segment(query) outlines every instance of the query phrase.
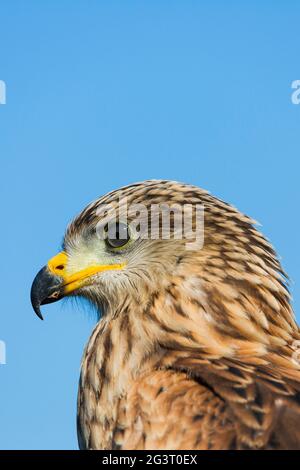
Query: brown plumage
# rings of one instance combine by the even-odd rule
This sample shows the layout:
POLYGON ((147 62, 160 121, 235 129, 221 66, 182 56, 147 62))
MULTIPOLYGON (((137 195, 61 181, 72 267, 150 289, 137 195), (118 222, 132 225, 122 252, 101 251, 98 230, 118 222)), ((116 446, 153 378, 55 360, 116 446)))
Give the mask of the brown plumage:
MULTIPOLYGON (((126 187, 108 194, 86 208, 68 227, 64 241, 65 265, 56 266, 71 276, 96 264, 125 264, 124 268, 93 274, 70 294, 87 297, 101 311, 101 317, 94 329, 83 356, 78 398, 78 432, 80 448, 92 449, 300 449, 300 366, 297 360, 300 335, 292 310, 285 276, 271 244, 256 230, 253 221, 234 208, 196 187, 168 181, 148 181, 126 187), (185 240, 135 240, 123 249, 108 250, 105 241, 96 239, 95 228, 99 220, 98 208, 105 202, 116 208, 120 197, 126 197, 129 203, 150 205, 162 203, 200 204, 204 206, 204 246, 198 250, 186 250, 185 240)), ((64 294, 38 297, 36 280, 32 296, 36 312, 39 305, 59 298, 64 294)), ((60 273, 49 269, 58 279, 60 273)), ((62 274, 63 286, 69 285, 62 274)))

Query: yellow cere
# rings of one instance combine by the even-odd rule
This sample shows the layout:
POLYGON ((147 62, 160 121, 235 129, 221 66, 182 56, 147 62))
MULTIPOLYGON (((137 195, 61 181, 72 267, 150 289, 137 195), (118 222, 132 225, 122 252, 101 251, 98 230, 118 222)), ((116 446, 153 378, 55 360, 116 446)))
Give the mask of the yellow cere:
POLYGON ((121 264, 95 265, 91 265, 84 269, 72 274, 68 274, 66 271, 67 262, 68 258, 66 253, 62 251, 48 261, 48 268, 51 273, 62 278, 64 287, 64 293, 66 294, 70 293, 86 284, 89 278, 95 274, 106 271, 113 270, 119 270, 125 268, 125 263, 121 264))

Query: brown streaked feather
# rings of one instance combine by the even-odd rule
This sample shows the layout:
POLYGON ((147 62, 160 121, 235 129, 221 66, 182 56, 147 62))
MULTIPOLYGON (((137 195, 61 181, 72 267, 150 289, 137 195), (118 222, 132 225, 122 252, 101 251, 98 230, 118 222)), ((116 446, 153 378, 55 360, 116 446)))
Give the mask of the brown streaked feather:
MULTIPOLYGON (((294 360, 295 344, 300 338, 299 329, 294 319, 285 274, 270 243, 257 231, 252 220, 224 202, 195 187, 167 181, 149 181, 115 191, 92 204, 76 218, 67 230, 65 244, 67 250, 72 248, 88 226, 97 223, 96 208, 103 202, 116 204, 121 195, 136 203, 154 204, 164 201, 180 203, 199 202, 205 205, 205 240, 203 249, 196 253, 185 250, 178 240, 176 244, 163 241, 145 246, 135 258, 136 264, 128 273, 128 278, 107 305, 104 316, 96 326, 83 357, 78 399, 78 420, 79 440, 81 448, 104 449, 300 449, 300 364, 294 360)), ((98 306, 102 306, 96 292, 91 292, 90 297, 98 306)))
POLYGON ((187 374, 178 372, 157 370, 143 375, 137 380, 127 396, 120 403, 120 419, 118 424, 119 428, 114 436, 115 444, 123 449, 227 449, 235 446, 235 429, 232 415, 223 400, 206 387, 191 379, 187 374))

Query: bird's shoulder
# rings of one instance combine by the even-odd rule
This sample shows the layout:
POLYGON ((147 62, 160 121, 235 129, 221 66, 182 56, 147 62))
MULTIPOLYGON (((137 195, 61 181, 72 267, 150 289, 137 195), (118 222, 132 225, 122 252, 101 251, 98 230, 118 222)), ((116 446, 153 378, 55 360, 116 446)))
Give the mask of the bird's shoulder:
POLYGON ((125 449, 226 449, 234 445, 235 437, 235 427, 232 413, 222 398, 218 396, 208 387, 195 380, 186 373, 172 370, 160 370, 147 371, 137 379, 125 397, 121 400, 119 408, 118 426, 114 434, 114 447, 125 449))

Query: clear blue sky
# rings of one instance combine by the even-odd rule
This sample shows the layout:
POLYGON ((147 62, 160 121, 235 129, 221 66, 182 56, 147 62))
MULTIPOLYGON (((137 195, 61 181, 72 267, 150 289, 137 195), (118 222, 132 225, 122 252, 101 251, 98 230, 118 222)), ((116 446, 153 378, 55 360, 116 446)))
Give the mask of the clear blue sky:
POLYGON ((16 1, 1 1, 0 16, 0 78, 7 84, 7 105, 0 105, 1 210, 1 258, 0 337, 7 344, 7 365, 0 367, 0 448, 77 448, 75 419, 77 387, 81 354, 94 323, 94 316, 69 303, 52 305, 44 309, 45 321, 41 322, 33 313, 29 299, 31 282, 38 269, 59 249, 65 227, 69 220, 90 201, 107 191, 128 183, 150 178, 164 178, 180 180, 204 187, 260 221, 264 232, 274 243, 291 278, 295 309, 299 311, 299 161, 300 107, 291 103, 291 82, 300 78, 299 46, 300 36, 299 23, 300 7, 297 1, 151 1, 16 1))

